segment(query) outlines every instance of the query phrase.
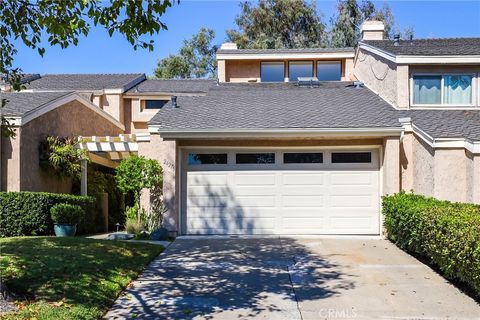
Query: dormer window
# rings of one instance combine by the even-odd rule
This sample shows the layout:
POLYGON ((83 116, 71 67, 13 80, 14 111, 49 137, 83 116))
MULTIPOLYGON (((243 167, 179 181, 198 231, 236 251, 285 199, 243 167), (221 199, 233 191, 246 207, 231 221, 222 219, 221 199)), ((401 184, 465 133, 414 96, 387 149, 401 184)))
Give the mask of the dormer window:
POLYGON ((302 77, 306 77, 310 78, 313 77, 313 61, 293 61, 289 62, 289 81, 298 81, 298 78, 302 77))
POLYGON ((465 74, 429 74, 425 75, 413 75, 412 80, 412 106, 429 106, 442 105, 465 106, 473 105, 473 92, 472 88, 473 84, 473 75, 465 74))
POLYGON ((261 71, 260 69, 261 82, 282 82, 284 81, 284 77, 285 69, 284 62, 261 62, 261 71))
POLYGON ((144 103, 145 109, 160 109, 170 100, 145 100, 144 103))

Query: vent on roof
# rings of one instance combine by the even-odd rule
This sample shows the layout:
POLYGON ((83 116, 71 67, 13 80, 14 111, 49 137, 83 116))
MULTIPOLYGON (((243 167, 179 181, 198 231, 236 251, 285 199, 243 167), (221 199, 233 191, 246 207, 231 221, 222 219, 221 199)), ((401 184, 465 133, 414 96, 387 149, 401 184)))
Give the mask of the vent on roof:
POLYGON ((394 37, 394 46, 399 46, 400 44, 400 34, 396 34, 394 37))
POLYGON ((305 87, 316 87, 319 85, 319 81, 317 77, 298 77, 298 86, 305 87))
POLYGON ((364 87, 364 83, 360 81, 354 81, 353 85, 355 89, 356 88, 357 89, 362 88, 364 87))
POLYGON ((173 108, 177 108, 177 96, 172 96, 171 101, 172 99, 172 104, 173 108))

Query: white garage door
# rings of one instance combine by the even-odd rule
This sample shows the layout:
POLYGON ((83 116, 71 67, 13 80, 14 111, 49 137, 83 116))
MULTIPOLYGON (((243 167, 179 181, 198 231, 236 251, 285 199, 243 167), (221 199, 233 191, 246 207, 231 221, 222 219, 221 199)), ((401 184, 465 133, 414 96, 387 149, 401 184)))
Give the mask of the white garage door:
POLYGON ((380 210, 379 169, 378 150, 322 150, 318 151, 278 150, 257 150, 253 151, 235 150, 221 151, 188 150, 184 153, 182 183, 182 217, 183 231, 188 234, 289 234, 293 235, 318 234, 379 234, 380 210))

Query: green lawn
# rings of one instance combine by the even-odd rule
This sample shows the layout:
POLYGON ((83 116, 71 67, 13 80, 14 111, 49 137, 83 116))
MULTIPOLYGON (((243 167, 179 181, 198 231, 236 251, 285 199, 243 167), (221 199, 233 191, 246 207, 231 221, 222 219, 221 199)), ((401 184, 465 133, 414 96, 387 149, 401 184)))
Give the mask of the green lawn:
POLYGON ((82 238, 29 237, 0 239, 0 273, 10 291, 27 299, 28 303, 20 303, 21 311, 0 318, 5 319, 99 319, 119 294, 142 270, 147 264, 163 250, 161 246, 149 244, 86 239, 82 238))

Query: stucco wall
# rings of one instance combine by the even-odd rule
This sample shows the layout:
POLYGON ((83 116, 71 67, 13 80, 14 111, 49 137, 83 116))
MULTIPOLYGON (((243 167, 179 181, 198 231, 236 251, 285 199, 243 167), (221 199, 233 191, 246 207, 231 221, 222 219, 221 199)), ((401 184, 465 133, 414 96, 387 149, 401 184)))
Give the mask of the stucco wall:
POLYGON ((467 183, 467 175, 471 175, 473 172, 467 172, 467 164, 470 160, 466 157, 465 149, 439 149, 435 150, 434 165, 435 180, 434 181, 434 197, 452 201, 467 202, 471 200, 468 195, 469 187, 467 183))
POLYGON ((255 79, 260 82, 260 61, 256 60, 232 60, 230 61, 226 61, 226 82, 246 82, 250 79, 255 79))
POLYGON ((400 146, 399 137, 388 137, 384 139, 383 146, 384 153, 383 156, 383 195, 396 193, 400 191, 400 159, 399 155, 400 151, 400 146))
MULTIPOLYGON (((122 130, 98 114, 77 101, 72 101, 41 116, 23 125, 20 130, 20 190, 37 191, 62 192, 70 192, 70 181, 61 181, 41 169, 39 163, 39 144, 49 135, 64 137, 71 137, 80 135, 87 136, 117 135, 124 132, 122 130)), ((18 152, 18 145, 15 150, 18 152)))
MULTIPOLYGON (((164 217, 164 226, 168 229, 174 231, 178 230, 178 221, 176 197, 176 190, 177 186, 176 181, 176 166, 176 158, 177 150, 175 141, 164 141, 158 134, 152 134, 150 142, 139 142, 138 145, 139 149, 138 154, 147 158, 158 160, 161 165, 163 170, 163 176, 164 180, 163 187, 163 198, 164 204, 168 210, 164 217)), ((141 198, 141 205, 148 211, 150 207, 151 200, 151 196, 148 190, 143 190, 141 198)))
POLYGON ((1 141, 1 147, 1 191, 20 191, 20 145, 21 133, 19 129, 15 129, 16 135, 15 137, 0 137, 1 141))
POLYGON ((354 73, 357 78, 364 83, 371 89, 377 93, 391 104, 397 105, 397 66, 392 62, 360 48, 354 65, 354 73))
POLYGON ((122 123, 124 123, 124 114, 123 99, 122 95, 118 94, 106 94, 102 96, 101 106, 104 111, 108 113, 116 119, 122 123))

